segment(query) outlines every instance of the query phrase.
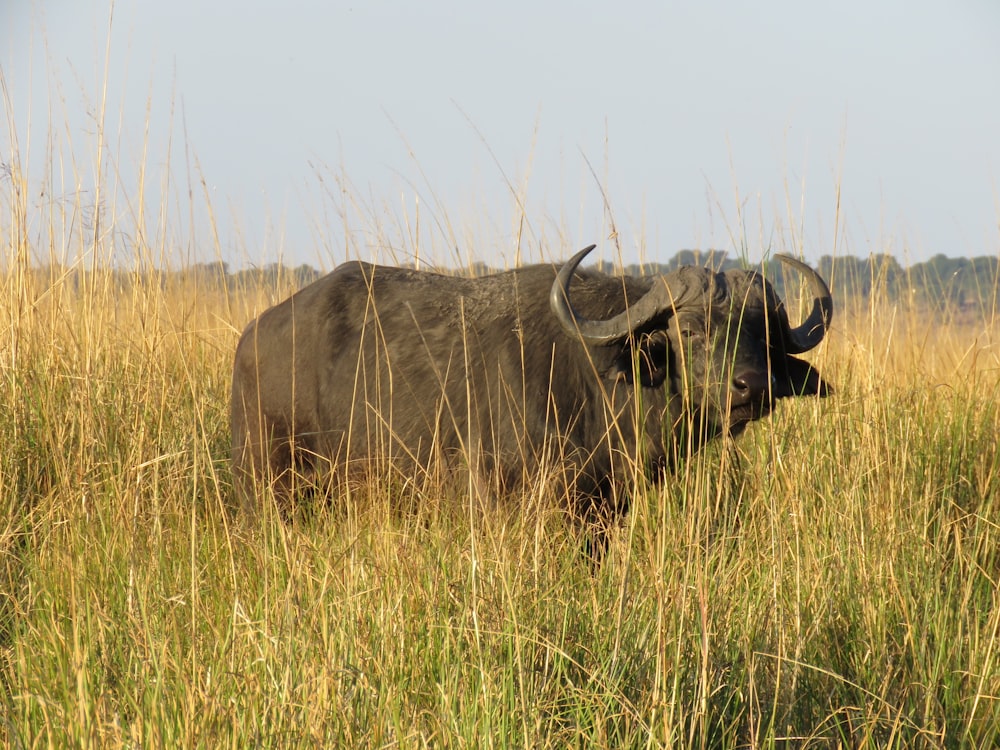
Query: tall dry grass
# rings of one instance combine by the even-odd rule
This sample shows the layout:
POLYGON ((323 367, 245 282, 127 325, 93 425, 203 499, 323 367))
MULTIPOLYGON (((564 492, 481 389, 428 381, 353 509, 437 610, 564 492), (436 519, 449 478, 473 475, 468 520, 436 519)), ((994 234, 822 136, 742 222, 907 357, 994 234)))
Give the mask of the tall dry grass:
MULTIPOLYGON (((942 316, 874 295, 869 302, 841 300, 832 334, 811 358, 837 390, 832 398, 787 403, 735 443, 716 445, 686 462, 665 486, 641 488, 602 568, 592 575, 558 509, 472 518, 462 510, 398 513, 392 484, 373 486, 365 508, 307 515, 285 524, 271 513, 252 531, 234 525, 228 450, 228 379, 237 334, 248 319, 292 290, 290 284, 229 286, 161 269, 156 260, 172 257, 165 207, 153 220, 135 211, 113 212, 102 221, 73 222, 87 207, 37 203, 29 194, 29 179, 16 158, 5 171, 0 229, 8 262, 0 279, 0 660, 0 735, 8 747, 468 746, 473 747, 986 747, 1000 742, 1000 505, 997 398, 1000 351, 996 321, 985 314, 942 316), (112 267, 129 236, 131 263, 112 267)), ((359 236, 395 235, 391 245, 417 257, 406 230, 370 221, 359 236)))

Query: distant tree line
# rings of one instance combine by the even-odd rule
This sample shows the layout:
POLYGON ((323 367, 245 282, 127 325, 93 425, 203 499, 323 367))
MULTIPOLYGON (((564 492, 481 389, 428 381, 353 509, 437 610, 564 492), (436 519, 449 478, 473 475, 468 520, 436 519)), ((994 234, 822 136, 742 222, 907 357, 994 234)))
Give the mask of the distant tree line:
MULTIPOLYGON (((865 301, 874 296, 892 302, 903 302, 932 307, 995 310, 1000 299, 1000 265, 996 256, 956 258, 938 254, 928 260, 904 267, 890 254, 875 254, 865 257, 822 255, 815 267, 830 285, 836 299, 865 301)), ((319 278, 322 272, 306 264, 291 267, 278 263, 234 270, 225 261, 193 264, 178 271, 111 271, 111 281, 116 288, 128 289, 138 284, 188 282, 209 289, 227 288, 231 291, 249 288, 300 288, 319 278)), ((665 263, 630 264, 619 270, 609 263, 597 263, 598 268, 610 273, 622 271, 630 275, 650 275, 667 273, 683 265, 699 265, 721 270, 746 267, 743 262, 731 257, 723 250, 685 250, 680 251, 665 263)), ((49 267, 35 269, 36 278, 46 284, 62 278, 76 288, 88 283, 89 271, 49 267)), ((470 268, 450 272, 477 275, 484 275, 499 270, 477 262, 470 268)), ((784 275, 776 270, 777 264, 771 263, 769 275, 779 294, 783 293, 784 275)))

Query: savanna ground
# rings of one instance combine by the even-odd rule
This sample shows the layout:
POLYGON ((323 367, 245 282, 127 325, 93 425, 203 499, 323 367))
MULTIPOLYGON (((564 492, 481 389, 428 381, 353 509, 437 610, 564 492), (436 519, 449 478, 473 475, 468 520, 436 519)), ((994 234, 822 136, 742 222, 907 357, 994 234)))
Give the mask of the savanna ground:
MULTIPOLYGON (((544 485, 532 488, 505 510, 486 516, 453 492, 384 481, 348 501, 283 522, 271 511, 249 529, 232 512, 228 419, 229 370, 239 331, 250 318, 291 291, 291 283, 228 287, 199 277, 155 270, 168 234, 134 240, 133 272, 110 269, 122 231, 35 208, 16 163, 4 174, 0 295, 0 738, 9 747, 986 747, 1000 743, 1000 454, 1000 340, 995 311, 981 307, 930 309, 893 304, 876 290, 870 299, 840 300, 831 334, 809 358, 837 390, 831 398, 788 402, 734 443, 719 443, 681 466, 675 480, 658 487, 637 486, 635 507, 616 533, 605 563, 595 572, 581 559, 579 538, 544 485)), ((574 248, 553 243, 549 257, 566 257, 574 248)))

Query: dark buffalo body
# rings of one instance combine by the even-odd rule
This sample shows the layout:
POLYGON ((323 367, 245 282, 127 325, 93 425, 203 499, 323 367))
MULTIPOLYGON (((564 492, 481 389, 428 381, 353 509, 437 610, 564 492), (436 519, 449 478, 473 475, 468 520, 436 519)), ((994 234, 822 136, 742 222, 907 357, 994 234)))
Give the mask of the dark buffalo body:
POLYGON ((576 269, 589 247, 563 266, 533 265, 477 279, 355 262, 347 263, 261 315, 242 334, 235 357, 232 400, 233 461, 238 493, 251 513, 261 488, 270 484, 281 498, 289 493, 295 475, 319 482, 349 477, 353 470, 402 471, 411 476, 443 467, 467 469, 490 494, 507 492, 543 471, 561 478, 581 517, 612 516, 625 508, 625 487, 638 465, 655 480, 677 460, 719 434, 737 434, 751 421, 767 415, 777 399, 795 395, 825 395, 826 386, 812 367, 793 355, 814 347, 823 337, 833 312, 829 289, 814 271, 793 259, 781 258, 806 276, 815 296, 814 311, 800 327, 791 328, 781 301, 761 275, 751 271, 714 272, 692 266, 664 276, 635 279, 576 269))

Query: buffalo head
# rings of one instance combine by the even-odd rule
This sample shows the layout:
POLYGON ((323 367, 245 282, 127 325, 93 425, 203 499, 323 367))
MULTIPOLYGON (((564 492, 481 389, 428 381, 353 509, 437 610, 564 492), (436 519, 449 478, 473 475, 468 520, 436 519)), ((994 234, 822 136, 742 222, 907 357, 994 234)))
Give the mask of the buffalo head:
POLYGON ((664 388, 669 395, 662 423, 664 435, 686 436, 696 447, 719 434, 739 435, 749 422, 768 415, 778 398, 829 393, 828 386, 808 363, 793 356, 813 349, 821 342, 831 322, 833 309, 831 292, 821 277, 807 265, 786 255, 775 255, 780 262, 804 275, 814 297, 811 315, 800 325, 792 328, 783 302, 762 274, 751 270, 714 271, 689 265, 655 279, 649 291, 623 311, 606 319, 588 319, 576 312, 570 299, 573 276, 580 262, 594 248, 592 244, 562 266, 551 289, 550 306, 565 331, 590 347, 616 348, 633 361, 618 368, 616 377, 645 388, 664 388))

